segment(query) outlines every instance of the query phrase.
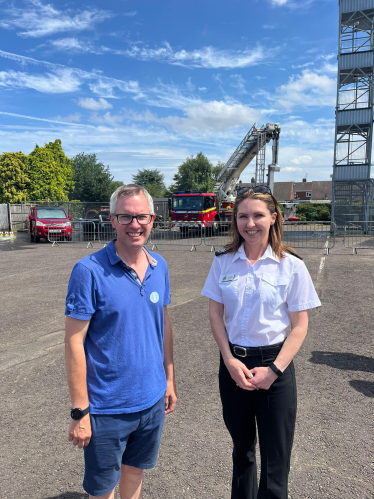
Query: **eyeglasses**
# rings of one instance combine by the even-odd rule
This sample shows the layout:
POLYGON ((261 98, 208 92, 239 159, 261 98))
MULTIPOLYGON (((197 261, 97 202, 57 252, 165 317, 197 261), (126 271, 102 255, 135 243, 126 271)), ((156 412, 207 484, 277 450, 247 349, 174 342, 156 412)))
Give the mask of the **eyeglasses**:
POLYGON ((242 187, 237 190, 237 197, 241 197, 242 196, 247 192, 251 190, 253 190, 254 193, 267 194, 273 195, 272 194, 271 189, 264 185, 258 185, 254 187, 242 187))
POLYGON ((153 215, 149 214, 140 214, 135 216, 127 214, 114 214, 114 216, 117 217, 118 224, 125 225, 131 224, 134 219, 136 219, 139 224, 142 225, 146 225, 150 224, 153 218, 153 215))

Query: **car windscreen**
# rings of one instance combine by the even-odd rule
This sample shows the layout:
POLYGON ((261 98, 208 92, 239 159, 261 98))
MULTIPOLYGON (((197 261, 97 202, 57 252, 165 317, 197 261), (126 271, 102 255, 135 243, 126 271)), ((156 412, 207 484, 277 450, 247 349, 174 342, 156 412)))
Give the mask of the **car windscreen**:
POLYGON ((201 211, 203 208, 203 196, 177 196, 172 198, 172 208, 175 212, 175 210, 180 210, 201 211))
POLYGON ((47 208, 37 208, 37 218, 40 219, 65 219, 67 218, 65 213, 63 209, 52 209, 45 207, 47 208))

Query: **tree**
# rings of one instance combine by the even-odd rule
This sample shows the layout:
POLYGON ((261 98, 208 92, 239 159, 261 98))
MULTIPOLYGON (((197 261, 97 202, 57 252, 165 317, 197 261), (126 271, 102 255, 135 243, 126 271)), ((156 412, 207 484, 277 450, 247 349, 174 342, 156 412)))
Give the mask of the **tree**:
POLYGON ((5 153, 0 156, 0 203, 19 203, 26 200, 27 196, 27 187, 29 183, 29 178, 27 173, 28 167, 27 168, 28 158, 21 151, 16 153, 5 153))
POLYGON ((28 155, 28 176, 30 181, 28 191, 28 199, 33 201, 38 200, 67 201, 69 192, 73 186, 73 177, 72 160, 67 157, 62 149, 61 140, 58 139, 47 144, 43 147, 36 146, 34 150, 28 155))
POLYGON ((187 158, 178 168, 178 173, 173 176, 174 183, 171 187, 172 190, 195 190, 207 192, 211 192, 215 183, 212 175, 213 173, 213 165, 204 154, 201 152, 194 157, 193 155, 187 158))
POLYGON ((220 161, 218 161, 216 166, 212 168, 212 177, 215 183, 217 181, 218 177, 219 174, 225 165, 225 163, 220 161))
POLYGON ((131 175, 134 183, 143 187, 148 191, 151 196, 156 198, 164 196, 166 190, 164 180, 164 175, 157 169, 141 169, 143 170, 138 170, 136 175, 131 175))
POLYGON ((74 188, 70 195, 70 199, 80 200, 82 202, 96 201, 101 202, 108 202, 112 193, 118 186, 118 180, 114 183, 112 175, 110 174, 109 167, 98 161, 97 157, 95 153, 88 154, 80 153, 73 158, 73 172, 74 188))

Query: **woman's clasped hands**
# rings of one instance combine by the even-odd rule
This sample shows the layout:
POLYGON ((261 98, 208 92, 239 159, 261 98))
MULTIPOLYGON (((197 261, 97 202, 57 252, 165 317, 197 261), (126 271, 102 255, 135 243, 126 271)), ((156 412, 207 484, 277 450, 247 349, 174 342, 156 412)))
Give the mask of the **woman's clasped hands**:
POLYGON ((249 369, 239 360, 233 357, 224 362, 232 378, 238 387, 250 391, 262 389, 268 390, 273 383, 277 379, 277 375, 268 367, 257 367, 249 369))

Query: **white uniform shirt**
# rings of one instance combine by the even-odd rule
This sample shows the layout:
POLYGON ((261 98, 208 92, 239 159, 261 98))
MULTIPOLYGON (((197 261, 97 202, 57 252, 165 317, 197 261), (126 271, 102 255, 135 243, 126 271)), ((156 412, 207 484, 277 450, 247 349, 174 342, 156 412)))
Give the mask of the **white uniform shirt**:
POLYGON ((245 255, 243 244, 236 253, 228 253, 215 257, 201 294, 219 303, 224 304, 227 335, 230 342, 237 345, 246 346, 264 346, 281 342, 286 338, 286 329, 290 322, 290 312, 307 310, 321 305, 308 271, 303 261, 287 253, 285 257, 280 259, 273 254, 270 244, 261 258, 252 265, 245 255))

